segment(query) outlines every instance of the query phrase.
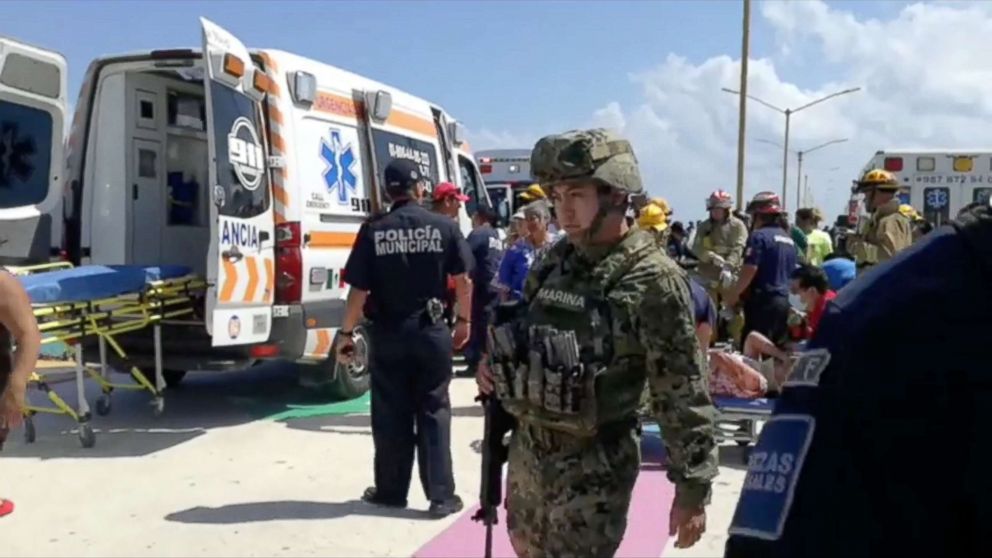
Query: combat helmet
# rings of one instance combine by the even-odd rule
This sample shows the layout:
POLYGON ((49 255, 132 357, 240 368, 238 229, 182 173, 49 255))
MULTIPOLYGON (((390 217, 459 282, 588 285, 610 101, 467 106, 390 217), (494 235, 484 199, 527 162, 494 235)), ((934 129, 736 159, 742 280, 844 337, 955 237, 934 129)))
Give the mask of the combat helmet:
POLYGON ((641 195, 644 190, 635 154, 629 142, 604 129, 574 130, 541 138, 532 150, 531 161, 531 176, 546 188, 563 181, 578 179, 593 179, 632 195, 641 195))

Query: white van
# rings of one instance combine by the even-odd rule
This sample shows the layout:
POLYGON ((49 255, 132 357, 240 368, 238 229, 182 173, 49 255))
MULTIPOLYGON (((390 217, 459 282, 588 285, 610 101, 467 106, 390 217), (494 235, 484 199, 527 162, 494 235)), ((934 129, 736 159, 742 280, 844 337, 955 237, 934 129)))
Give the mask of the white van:
MULTIPOLYGON (((391 158, 414 159, 433 180, 455 182, 471 199, 467 211, 489 200, 460 125, 436 104, 344 70, 286 52, 247 49, 235 36, 202 18, 203 50, 163 50, 97 59, 90 65, 83 82, 66 147, 61 251, 75 264, 183 265, 208 278, 203 313, 195 320, 163 327, 166 379, 174 385, 188 369, 240 368, 256 360, 283 359, 324 366, 340 396, 353 397, 368 388, 363 366, 350 374, 336 372, 331 347, 343 315, 346 288, 342 271, 359 226, 373 213, 386 207, 379 178, 391 158)), ((42 199, 19 208, 10 217, 45 215, 52 198, 60 198, 60 182, 53 176, 42 199)), ((126 338, 130 354, 151 358, 152 338, 148 331, 126 338)), ((28 58, 57 67, 64 87, 65 61, 49 53, 30 51, 28 58)), ((471 227, 467 212, 458 217, 464 233, 471 227)), ((4 39, 5 48, 26 48, 4 39)), ((5 69, 10 57, 0 58, 5 69)))

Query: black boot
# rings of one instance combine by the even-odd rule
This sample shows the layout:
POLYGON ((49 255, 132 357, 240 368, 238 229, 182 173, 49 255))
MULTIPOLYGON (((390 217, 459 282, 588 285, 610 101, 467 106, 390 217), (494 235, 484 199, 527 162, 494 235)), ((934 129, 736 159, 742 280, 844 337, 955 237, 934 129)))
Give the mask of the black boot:
POLYGON ((407 508, 407 503, 405 499, 392 499, 379 496, 375 487, 368 487, 361 497, 362 501, 378 506, 394 508, 407 508))
POLYGON ((454 513, 460 512, 463 508, 463 503, 460 497, 456 495, 445 501, 432 501, 428 511, 429 515, 437 519, 443 518, 454 513))

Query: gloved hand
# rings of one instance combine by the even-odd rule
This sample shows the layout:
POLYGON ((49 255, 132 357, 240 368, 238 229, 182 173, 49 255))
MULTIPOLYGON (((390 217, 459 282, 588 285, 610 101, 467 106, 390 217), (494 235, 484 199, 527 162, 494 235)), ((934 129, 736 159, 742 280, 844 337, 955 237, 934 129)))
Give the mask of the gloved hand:
POLYGON ((709 263, 717 267, 724 267, 726 264, 726 260, 721 256, 715 253, 709 252, 708 257, 709 263))
POLYGON ((719 278, 719 282, 720 288, 724 290, 728 289, 734 285, 735 279, 732 273, 728 270, 724 269, 720 274, 719 278))

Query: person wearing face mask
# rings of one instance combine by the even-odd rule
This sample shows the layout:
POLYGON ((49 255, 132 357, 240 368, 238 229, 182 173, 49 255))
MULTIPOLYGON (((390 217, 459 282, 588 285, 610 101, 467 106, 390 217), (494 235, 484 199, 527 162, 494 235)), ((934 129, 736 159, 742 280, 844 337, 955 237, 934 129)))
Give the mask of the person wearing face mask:
POLYGON ((790 301, 794 308, 799 309, 804 314, 803 327, 801 334, 802 339, 809 339, 813 338, 829 302, 836 298, 836 292, 830 289, 828 276, 822 269, 811 265, 801 265, 791 273, 790 301))

